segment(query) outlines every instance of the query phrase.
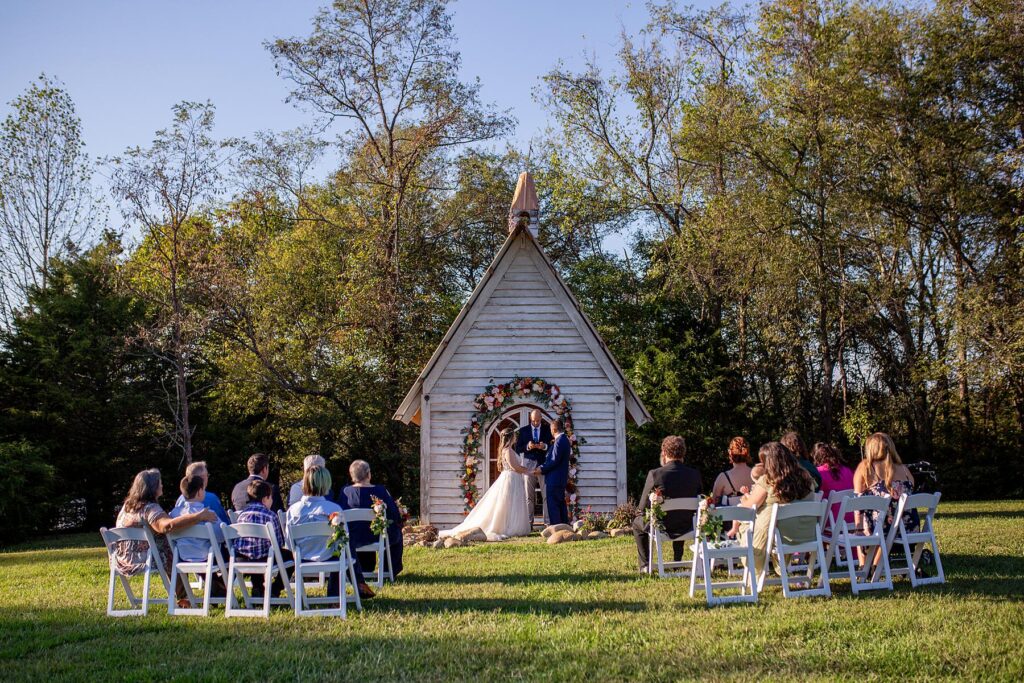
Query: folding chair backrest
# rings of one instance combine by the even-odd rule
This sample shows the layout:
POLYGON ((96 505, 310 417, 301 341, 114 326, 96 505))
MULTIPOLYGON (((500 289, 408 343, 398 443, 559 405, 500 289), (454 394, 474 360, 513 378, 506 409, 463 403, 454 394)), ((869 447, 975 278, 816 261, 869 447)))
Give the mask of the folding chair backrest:
POLYGON ((907 495, 904 506, 904 512, 915 509, 920 511, 924 511, 926 516, 933 516, 939 503, 941 493, 917 493, 915 494, 907 495))
POLYGON ((737 506, 726 506, 724 507, 716 507, 714 513, 722 518, 723 522, 730 522, 734 521, 745 522, 755 522, 756 518, 756 510, 747 507, 737 506))
POLYGON ((856 491, 852 489, 847 489, 843 490, 834 490, 829 493, 828 502, 831 505, 839 504, 846 498, 856 497, 856 491))
POLYGON ((301 524, 289 524, 288 529, 288 537, 293 550, 297 557, 302 556, 301 542, 307 539, 316 538, 322 539, 322 547, 317 543, 317 550, 326 550, 327 544, 334 531, 333 527, 327 522, 308 522, 301 524))
POLYGON ((800 517, 814 517, 820 521, 824 509, 827 505, 827 501, 799 501, 783 504, 779 504, 775 513, 775 517, 776 521, 790 519, 800 517))
POLYGON ((824 495, 822 491, 819 490, 814 493, 814 497, 815 501, 820 501, 822 500, 824 495))
POLYGON ((114 552, 114 545, 123 541, 148 541, 143 527, 117 527, 113 528, 100 528, 101 535, 108 549, 108 552, 114 552))
POLYGON ((664 512, 681 511, 696 511, 699 507, 699 501, 697 497, 685 498, 665 499, 662 504, 662 508, 664 512))
POLYGON ((887 513, 891 499, 890 496, 866 495, 847 498, 843 500, 842 507, 840 511, 840 518, 845 517, 845 514, 851 512, 864 512, 868 511, 882 513, 887 513))
POLYGON ((370 509, 350 509, 342 511, 345 519, 346 523, 357 522, 371 522, 375 519, 376 515, 374 511, 370 509))
POLYGON ((236 523, 240 513, 234 510, 228 510, 227 513, 230 520, 232 524, 236 523))
POLYGON ((186 538, 200 539, 216 543, 216 537, 212 523, 206 523, 196 524, 184 529, 169 531, 166 535, 169 541, 175 541, 186 538))
POLYGON ((285 510, 278 510, 277 513, 278 518, 281 528, 284 529, 287 527, 287 516, 285 510))

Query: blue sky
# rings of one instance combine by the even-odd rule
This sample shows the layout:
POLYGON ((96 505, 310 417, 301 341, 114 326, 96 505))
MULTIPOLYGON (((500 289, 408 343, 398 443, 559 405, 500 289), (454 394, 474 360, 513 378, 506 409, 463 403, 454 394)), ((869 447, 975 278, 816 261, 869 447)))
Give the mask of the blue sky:
MULTIPOLYGON (((212 100, 218 108, 218 136, 245 136, 257 130, 285 130, 309 121, 305 113, 284 102, 288 84, 277 76, 262 42, 278 36, 306 35, 312 16, 323 1, 300 0, 136 1, 2 0, 0 8, 0 113, 41 71, 61 78, 72 96, 82 120, 86 145, 93 156, 115 155, 128 146, 148 143, 154 130, 168 123, 170 105, 181 100, 212 100)), ((523 143, 545 127, 545 115, 531 97, 539 78, 561 59, 579 65, 582 55, 592 51, 611 64, 621 28, 637 32, 647 20, 643 2, 610 2, 575 0, 461 0, 451 5, 466 78, 480 77, 484 100, 512 110, 519 122, 515 140, 523 143)))

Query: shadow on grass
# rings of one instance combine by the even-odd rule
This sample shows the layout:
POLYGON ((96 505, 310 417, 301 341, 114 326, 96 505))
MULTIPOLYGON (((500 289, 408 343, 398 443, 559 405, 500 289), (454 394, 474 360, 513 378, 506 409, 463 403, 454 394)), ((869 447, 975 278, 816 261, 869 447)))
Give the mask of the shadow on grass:
MULTIPOLYGON (((556 601, 533 599, 494 598, 478 597, 454 598, 390 598, 382 596, 373 600, 373 611, 392 611, 411 614, 425 614, 449 612, 497 612, 552 616, 567 616, 598 611, 607 612, 643 612, 651 609, 647 603, 638 601, 588 600, 556 601)), ((694 603, 693 607, 703 607, 703 604, 694 603)))
POLYGON ((59 550, 81 548, 102 548, 103 544, 98 530, 94 532, 86 532, 46 536, 6 546, 0 547, 0 556, 10 553, 51 550, 59 550))
POLYGON ((490 574, 484 573, 468 575, 447 575, 403 573, 400 580, 411 585, 428 584, 454 584, 459 585, 489 583, 501 583, 513 585, 552 584, 590 582, 634 582, 643 578, 639 575, 596 571, 584 572, 574 572, 569 571, 555 574, 490 574))
POLYGON ((959 511, 946 511, 940 508, 935 517, 937 522, 943 519, 957 519, 961 520, 991 518, 1000 519, 1020 519, 1024 518, 1024 511, 1016 510, 981 510, 959 511))

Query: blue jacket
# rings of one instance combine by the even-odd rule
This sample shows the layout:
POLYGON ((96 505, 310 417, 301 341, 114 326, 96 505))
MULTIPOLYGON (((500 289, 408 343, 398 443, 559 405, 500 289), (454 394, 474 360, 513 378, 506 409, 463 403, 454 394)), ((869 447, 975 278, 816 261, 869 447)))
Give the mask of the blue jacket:
POLYGON ((547 456, 540 468, 545 477, 545 488, 564 488, 568 481, 568 476, 571 453, 571 445, 567 436, 563 433, 559 435, 557 439, 547 451, 547 456))

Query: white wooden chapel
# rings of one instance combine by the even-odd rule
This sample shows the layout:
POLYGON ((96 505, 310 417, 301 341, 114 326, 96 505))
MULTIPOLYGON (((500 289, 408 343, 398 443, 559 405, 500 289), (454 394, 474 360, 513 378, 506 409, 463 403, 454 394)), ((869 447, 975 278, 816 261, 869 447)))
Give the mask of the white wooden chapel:
MULTIPOLYGON (((421 431, 420 482, 421 520, 442 529, 453 527, 465 517, 459 477, 464 465, 460 452, 465 436, 462 432, 475 414, 474 401, 489 383, 506 383, 515 376, 540 378, 556 385, 572 405, 572 419, 577 437, 586 442, 580 447, 578 491, 581 507, 606 512, 626 500, 626 420, 642 425, 652 419, 597 332, 539 244, 537 237, 539 205, 532 177, 525 172, 519 177, 511 209, 509 236, 394 415, 395 419, 419 425, 421 431)), ((497 475, 497 432, 505 427, 525 425, 532 403, 513 403, 485 429, 481 456, 485 458, 476 481, 481 496, 497 475)), ((555 416, 545 410, 546 420, 555 416)))

